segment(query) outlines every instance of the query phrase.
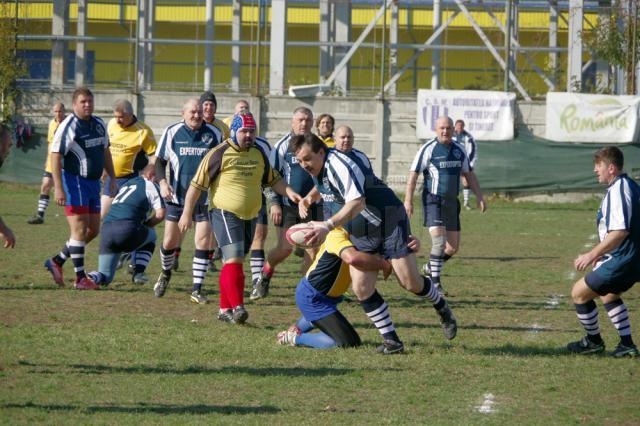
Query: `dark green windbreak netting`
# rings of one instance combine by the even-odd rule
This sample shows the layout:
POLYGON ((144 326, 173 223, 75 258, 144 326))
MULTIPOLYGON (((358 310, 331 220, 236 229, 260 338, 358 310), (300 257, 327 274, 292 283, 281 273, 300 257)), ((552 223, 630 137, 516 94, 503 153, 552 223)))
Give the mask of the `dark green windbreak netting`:
MULTIPOLYGON (((592 155, 601 146, 596 144, 578 144, 556 143, 526 135, 521 135, 511 141, 494 142, 488 141, 478 142, 479 159, 475 170, 480 182, 483 192, 557 192, 591 190, 601 188, 597 183, 593 170, 592 155)), ((35 129, 37 133, 22 147, 14 147, 0 172, 0 180, 19 183, 36 184, 40 182, 46 153, 46 139, 43 135, 43 129, 35 129)), ((625 156, 625 169, 634 179, 640 177, 640 145, 619 145, 625 156)), ((393 174, 402 174, 403 171, 389 171, 393 174)))

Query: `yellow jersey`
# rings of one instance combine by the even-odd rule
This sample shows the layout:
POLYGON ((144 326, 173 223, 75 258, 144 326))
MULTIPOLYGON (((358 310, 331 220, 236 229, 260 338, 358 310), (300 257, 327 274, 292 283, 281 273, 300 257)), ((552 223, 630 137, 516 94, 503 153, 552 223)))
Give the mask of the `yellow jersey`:
POLYGON ((342 228, 336 228, 328 233, 306 275, 307 280, 316 290, 325 295, 332 297, 338 297, 344 294, 351 284, 351 278, 348 264, 343 262, 340 256, 342 250, 354 246, 349 239, 349 234, 342 228))
POLYGON ((210 150, 201 162, 190 184, 201 191, 209 191, 209 208, 216 208, 234 213, 239 219, 248 220, 256 217, 262 205, 262 186, 271 186, 281 178, 277 171, 271 168, 267 153, 259 146, 254 144, 247 150, 240 149, 230 138, 210 150))
POLYGON ((326 137, 323 137, 318 134, 317 136, 330 148, 334 148, 335 146, 335 140, 332 134, 326 137))
POLYGON ((48 129, 48 134, 47 139, 48 143, 47 150, 47 158, 45 166, 45 172, 52 173, 50 151, 51 153, 51 145, 53 141, 55 133, 60 123, 53 119, 49 122, 48 129))
POLYGON ((209 122, 205 120, 207 123, 212 125, 218 129, 222 134, 222 140, 227 140, 230 136, 230 130, 229 128, 230 124, 228 125, 224 122, 223 121, 216 118, 211 122, 209 122))
POLYGON ((109 136, 110 150, 113 161, 115 176, 120 177, 126 176, 139 171, 134 169, 134 164, 137 156, 141 151, 150 156, 154 155, 156 150, 156 141, 153 132, 147 125, 142 122, 137 120, 134 115, 134 122, 128 126, 124 128, 118 124, 114 117, 108 122, 107 131, 109 136))

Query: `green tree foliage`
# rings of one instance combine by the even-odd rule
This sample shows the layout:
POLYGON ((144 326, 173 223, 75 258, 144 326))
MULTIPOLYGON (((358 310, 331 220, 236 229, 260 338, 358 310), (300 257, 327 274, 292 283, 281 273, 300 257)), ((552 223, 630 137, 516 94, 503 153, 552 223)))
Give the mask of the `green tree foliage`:
POLYGON ((5 121, 9 120, 15 112, 15 100, 19 92, 15 82, 23 73, 23 67, 16 54, 16 43, 17 29, 15 21, 9 15, 9 2, 2 0, 0 4, 0 99, 0 120, 5 121))
MULTIPOLYGON (((639 0, 628 0, 621 2, 617 2, 611 8, 607 18, 600 21, 598 26, 585 37, 586 44, 595 54, 598 58, 606 60, 611 67, 622 67, 625 71, 627 82, 627 94, 634 94, 637 86, 635 71, 636 65, 640 59, 640 30, 638 26, 639 21, 638 14, 640 13, 639 0)), ((601 88, 607 90, 611 88, 601 88)))

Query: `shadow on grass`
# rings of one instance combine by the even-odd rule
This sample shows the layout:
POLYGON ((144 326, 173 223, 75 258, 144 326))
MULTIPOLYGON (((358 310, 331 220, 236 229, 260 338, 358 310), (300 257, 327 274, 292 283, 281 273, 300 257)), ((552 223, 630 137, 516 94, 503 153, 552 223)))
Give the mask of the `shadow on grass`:
POLYGON ((467 351, 481 355, 487 355, 491 356, 500 355, 506 355, 527 357, 536 356, 576 356, 569 353, 565 347, 543 347, 527 345, 517 346, 510 344, 500 346, 494 347, 473 348, 471 347, 466 347, 467 351))
POLYGON ((134 414, 138 413, 142 414, 147 413, 166 414, 209 414, 213 413, 226 414, 275 414, 281 412, 281 409, 271 406, 261 406, 255 407, 247 406, 201 405, 203 404, 189 405, 171 405, 139 403, 132 406, 119 406, 115 405, 95 406, 44 404, 24 403, 26 404, 8 404, 0 405, 1 409, 37 409, 47 411, 78 411, 89 414, 94 413, 123 413, 134 414))
MULTIPOLYGON (((538 328, 530 326, 496 326, 473 324, 460 324, 459 322, 458 327, 459 333, 468 330, 482 330, 499 331, 522 332, 534 332, 538 333, 555 332, 570 332, 575 329, 560 329, 548 327, 542 327, 538 328)), ((440 324, 432 323, 426 323, 404 322, 394 321, 394 324, 397 329, 408 328, 439 329, 443 328, 440 324)), ((359 322, 354 322, 353 325, 357 328, 365 328, 371 325, 369 323, 359 322)))
POLYGON ((213 368, 194 366, 179 368, 168 366, 114 366, 98 364, 58 364, 46 363, 38 364, 22 360, 17 363, 22 366, 33 367, 32 373, 49 374, 58 374, 65 371, 72 370, 76 373, 85 374, 116 374, 120 373, 135 374, 177 374, 181 375, 202 374, 243 374, 262 377, 276 376, 299 377, 318 377, 346 375, 356 371, 356 369, 344 368, 295 368, 267 367, 263 368, 245 367, 227 367, 213 368))
POLYGON ((483 260, 505 262, 509 262, 527 260, 550 260, 556 258, 549 256, 485 256, 460 256, 459 259, 463 260, 483 260))

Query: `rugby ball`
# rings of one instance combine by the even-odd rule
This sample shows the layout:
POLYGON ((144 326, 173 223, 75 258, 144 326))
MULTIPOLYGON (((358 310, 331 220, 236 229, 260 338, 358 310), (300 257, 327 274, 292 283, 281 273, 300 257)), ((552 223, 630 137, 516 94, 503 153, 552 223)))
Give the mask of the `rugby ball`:
POLYGON ((307 243, 306 240, 307 235, 313 230, 313 226, 309 224, 305 223, 301 223, 292 226, 286 231, 285 236, 288 242, 291 244, 301 248, 309 248, 319 246, 320 242, 312 245, 307 243))

